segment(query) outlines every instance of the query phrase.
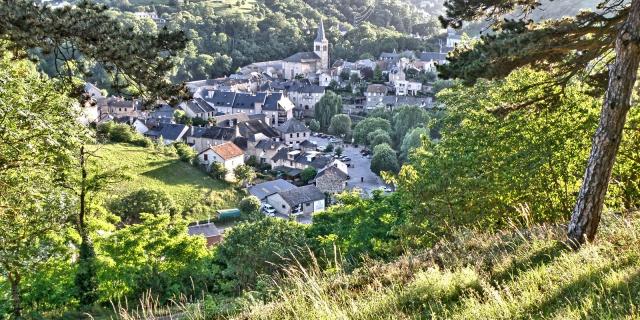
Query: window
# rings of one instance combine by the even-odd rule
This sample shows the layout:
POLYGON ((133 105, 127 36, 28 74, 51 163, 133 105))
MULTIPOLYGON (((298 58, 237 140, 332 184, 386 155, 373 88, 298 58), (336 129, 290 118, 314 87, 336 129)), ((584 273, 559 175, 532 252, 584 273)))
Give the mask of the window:
POLYGON ((320 51, 320 45, 316 45, 316 51, 320 51))
POLYGON ((312 203, 306 203, 306 205, 308 208, 311 204, 312 203))
POLYGON ((208 161, 208 155, 206 154, 204 154, 204 161, 208 161))
POLYGON ((299 138, 300 137, 300 133, 296 133, 297 136, 295 137, 299 138))
POLYGON ((290 136, 290 138, 293 138, 293 133, 291 133, 290 136))
POLYGON ((285 209, 286 209, 286 207, 283 203, 282 208, 285 209))

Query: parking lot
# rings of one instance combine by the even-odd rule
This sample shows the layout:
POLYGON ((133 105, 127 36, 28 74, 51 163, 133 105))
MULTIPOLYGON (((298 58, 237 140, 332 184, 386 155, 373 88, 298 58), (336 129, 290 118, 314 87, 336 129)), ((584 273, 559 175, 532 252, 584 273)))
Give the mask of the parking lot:
MULTIPOLYGON (((360 153, 362 148, 356 148, 351 145, 345 145, 343 148, 343 154, 351 159, 349 169, 349 173, 350 179, 347 183, 347 189, 351 190, 356 188, 361 189, 366 196, 370 196, 373 190, 377 189, 385 185, 381 178, 370 170, 371 159, 364 156, 360 153)), ((329 143, 329 138, 311 137, 311 141, 316 143, 320 147, 325 148, 329 143)))

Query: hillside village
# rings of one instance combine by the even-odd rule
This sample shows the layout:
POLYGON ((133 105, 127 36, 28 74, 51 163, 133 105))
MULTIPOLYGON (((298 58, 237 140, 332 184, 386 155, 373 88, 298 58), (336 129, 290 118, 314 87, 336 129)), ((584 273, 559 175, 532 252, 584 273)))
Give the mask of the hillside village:
MULTIPOLYGON (((277 173, 253 185, 248 185, 247 192, 261 200, 263 214, 310 224, 314 213, 322 211, 332 203, 333 196, 347 190, 358 190, 367 198, 374 190, 391 191, 392 187, 385 184, 382 179, 371 171, 371 150, 338 137, 310 130, 307 123, 315 117, 315 107, 329 90, 342 91, 343 110, 356 122, 373 109, 382 108, 390 111, 401 105, 414 105, 429 110, 436 106, 432 84, 437 79, 435 65, 446 63, 446 55, 460 43, 461 37, 451 30, 438 52, 383 52, 377 60, 368 59, 351 62, 340 60, 331 62, 324 22, 320 20, 313 44, 314 52, 299 52, 281 60, 254 63, 239 69, 237 73, 222 78, 193 81, 186 84, 193 97, 175 107, 163 102, 152 108, 144 109, 140 101, 104 96, 96 86, 87 83, 85 89, 96 102, 92 120, 98 125, 111 122, 128 124, 138 133, 162 144, 185 143, 195 150, 200 169, 209 172, 217 163, 225 169, 224 179, 232 183, 237 181, 233 170, 250 162, 259 171, 277 173), (409 78, 409 74, 432 74, 430 81, 425 83, 409 78), (307 169, 315 174, 314 178, 304 181, 299 177, 307 169), (191 124, 179 123, 176 114, 181 114, 191 124), (365 80, 367 75, 377 75, 379 81, 365 80)), ((205 230, 215 229, 212 222, 206 221, 211 227, 205 230)), ((203 228, 198 224, 193 228, 203 228)))

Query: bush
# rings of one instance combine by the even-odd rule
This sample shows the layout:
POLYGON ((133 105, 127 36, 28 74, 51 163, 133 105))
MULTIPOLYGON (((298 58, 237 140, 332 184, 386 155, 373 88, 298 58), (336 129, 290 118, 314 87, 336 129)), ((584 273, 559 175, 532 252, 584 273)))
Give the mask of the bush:
POLYGON ((194 158, 196 157, 196 153, 194 149, 184 143, 175 143, 173 145, 175 149, 177 154, 181 160, 187 163, 191 163, 194 158))
POLYGON ((308 182, 314 179, 317 174, 317 170, 313 167, 307 167, 309 168, 305 168, 300 174, 301 180, 306 184, 310 183, 308 182))
POLYGON ((238 207, 241 212, 243 220, 255 221, 265 216, 263 216, 260 212, 261 205, 261 201, 257 197, 253 196, 247 196, 240 201, 238 207))
POLYGON ((209 171, 209 175, 213 178, 219 180, 225 180, 228 173, 228 170, 220 163, 213 163, 210 168, 209 171))
POLYGON ((373 151, 373 156, 371 162, 371 169, 374 173, 379 174, 383 171, 389 171, 387 172, 397 173, 399 170, 399 165, 397 157, 395 152, 388 144, 384 143, 375 147, 373 151))
POLYGON ((122 220, 125 224, 134 224, 140 222, 141 213, 147 213, 155 215, 168 214, 172 215, 176 213, 177 209, 172 199, 166 192, 158 190, 140 189, 129 194, 111 203, 110 208, 112 212, 120 216, 122 220))

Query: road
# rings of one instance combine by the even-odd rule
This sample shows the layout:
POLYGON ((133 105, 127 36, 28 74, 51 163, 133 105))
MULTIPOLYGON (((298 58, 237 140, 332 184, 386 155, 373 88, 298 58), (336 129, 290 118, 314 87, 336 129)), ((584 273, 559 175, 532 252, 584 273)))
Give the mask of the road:
MULTIPOLYGON (((381 178, 371 171, 370 168, 371 160, 368 158, 363 156, 360 152, 363 148, 356 148, 350 145, 346 145, 343 149, 343 154, 352 159, 349 169, 349 175, 351 178, 347 183, 347 189, 351 190, 357 188, 363 191, 363 195, 367 196, 371 196, 373 190, 377 189, 385 185, 381 178)), ((316 143, 320 147, 324 147, 329 144, 329 139, 317 137, 311 137, 311 141, 316 143)))

